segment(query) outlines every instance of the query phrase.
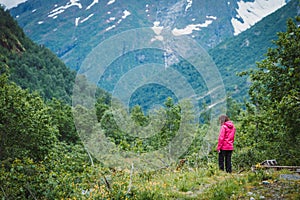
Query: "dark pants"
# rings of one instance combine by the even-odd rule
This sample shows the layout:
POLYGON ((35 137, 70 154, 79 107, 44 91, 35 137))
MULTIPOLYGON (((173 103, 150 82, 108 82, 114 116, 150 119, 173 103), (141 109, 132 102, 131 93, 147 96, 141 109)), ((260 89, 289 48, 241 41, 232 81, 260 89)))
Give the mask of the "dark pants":
POLYGON ((232 150, 221 150, 219 154, 219 166, 220 170, 223 170, 224 172, 224 159, 225 157, 225 162, 226 172, 230 173, 232 172, 231 161, 232 150))

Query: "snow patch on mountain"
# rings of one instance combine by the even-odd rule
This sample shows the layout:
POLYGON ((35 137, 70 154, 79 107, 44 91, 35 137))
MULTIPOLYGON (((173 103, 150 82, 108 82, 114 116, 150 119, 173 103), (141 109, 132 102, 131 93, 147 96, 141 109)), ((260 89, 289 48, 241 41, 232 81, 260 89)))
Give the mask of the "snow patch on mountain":
POLYGON ((207 15, 206 17, 207 19, 211 19, 216 20, 218 18, 215 16, 207 15))
POLYGON ((108 22, 115 21, 117 19, 114 17, 110 17, 108 21, 108 22))
POLYGON ((95 15, 93 13, 91 14, 87 17, 80 21, 80 23, 83 23, 89 19, 93 16, 95 15))
POLYGON ((25 2, 28 0, 0 0, 0 5, 4 5, 5 7, 5 9, 10 9, 16 7, 20 4, 25 2))
POLYGON ((185 12, 188 11, 189 8, 193 6, 192 5, 193 1, 191 0, 187 0, 187 5, 185 9, 185 12))
POLYGON ((160 22, 159 21, 155 21, 154 23, 153 21, 153 25, 152 29, 156 35, 160 35, 163 29, 163 26, 160 26, 160 22))
POLYGON ((124 19, 128 16, 132 14, 127 10, 124 10, 123 13, 122 19, 124 19))
POLYGON ((152 39, 151 37, 151 42, 153 42, 157 40, 162 41, 163 41, 163 37, 164 36, 160 35, 164 27, 162 26, 160 26, 160 22, 159 21, 155 21, 154 23, 153 21, 153 27, 150 28, 154 31, 155 35, 156 34, 152 39))
POLYGON ((98 3, 100 2, 97 0, 95 0, 85 9, 88 10, 93 6, 98 3))
POLYGON ((272 13, 286 4, 285 0, 256 0, 253 2, 246 2, 242 1, 237 2, 238 6, 237 10, 236 8, 237 13, 236 17, 232 18, 231 21, 232 24, 234 29, 234 35, 237 35, 242 32, 249 28, 259 21, 263 18, 272 13))
POLYGON ((76 17, 75 20, 75 25, 76 27, 80 24, 78 23, 83 23, 89 19, 93 16, 95 15, 93 13, 91 14, 87 17, 81 20, 79 19, 82 17, 76 17))
POLYGON ((52 18, 62 13, 67 9, 73 6, 78 6, 79 9, 83 8, 82 7, 81 3, 79 3, 79 0, 70 0, 66 5, 58 7, 51 11, 50 12, 48 15, 48 17, 52 18))
POLYGON ((186 28, 180 29, 175 28, 172 30, 172 34, 175 36, 186 35, 191 34, 194 30, 198 31, 202 29, 200 28, 208 27, 213 21, 217 19, 217 17, 213 16, 206 16, 207 20, 205 20, 205 22, 201 24, 190 24, 185 27, 186 28))
POLYGON ((80 18, 81 17, 77 17, 76 19, 75 17, 75 26, 78 26, 80 18))
POLYGON ((146 7, 145 12, 148 13, 149 11, 149 4, 145 4, 147 5, 144 7, 146 7))
POLYGON ((111 0, 106 4, 109 5, 115 3, 115 0, 111 0))
POLYGON ((105 31, 108 31, 114 28, 116 28, 116 25, 113 25, 105 29, 105 31))
MULTIPOLYGON (((116 25, 117 24, 119 24, 130 15, 131 15, 131 12, 127 10, 125 10, 124 9, 123 14, 119 20, 114 24, 105 29, 105 31, 108 31, 114 28, 116 28, 116 25)), ((105 22, 109 22, 108 23, 116 20, 116 19, 115 17, 111 17, 105 22)))

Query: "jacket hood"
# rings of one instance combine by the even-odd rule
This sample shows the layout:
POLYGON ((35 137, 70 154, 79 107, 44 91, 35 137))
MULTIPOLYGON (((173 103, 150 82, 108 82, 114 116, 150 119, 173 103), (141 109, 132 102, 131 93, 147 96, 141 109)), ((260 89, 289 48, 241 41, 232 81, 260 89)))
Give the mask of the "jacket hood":
POLYGON ((223 124, 228 127, 230 129, 232 129, 234 126, 232 122, 230 121, 228 121, 223 124))

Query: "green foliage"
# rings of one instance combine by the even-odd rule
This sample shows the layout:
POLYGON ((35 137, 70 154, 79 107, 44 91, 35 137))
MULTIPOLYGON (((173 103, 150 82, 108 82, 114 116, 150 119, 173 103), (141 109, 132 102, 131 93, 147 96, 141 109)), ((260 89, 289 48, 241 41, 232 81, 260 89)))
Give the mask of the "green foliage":
POLYGON ((10 75, 10 79, 16 83, 24 89, 28 89, 31 91, 37 91, 45 99, 50 99, 54 97, 63 101, 66 103, 70 103, 73 84, 75 76, 75 72, 66 67, 62 61, 48 49, 43 46, 35 44, 27 37, 25 35, 23 31, 13 19, 8 12, 0 8, 0 41, 1 65, 5 65, 9 67, 10 75))
POLYGON ((251 155, 255 157, 254 161, 274 158, 282 164, 286 164, 299 165, 298 146, 300 139, 298 132, 300 124, 300 99, 299 101, 300 92, 300 29, 291 18, 287 23, 287 31, 278 33, 278 40, 274 41, 277 47, 269 49, 265 59, 257 64, 258 69, 248 72, 252 82, 249 92, 252 104, 247 104, 247 109, 241 117, 241 123, 239 128, 240 132, 243 136, 239 138, 239 144, 242 149, 243 154, 248 154, 252 151, 251 155))
MULTIPOLYGON (((208 114, 202 115, 206 124, 200 125, 194 120, 194 113, 190 112, 191 105, 187 102, 174 103, 172 98, 165 99, 165 107, 156 111, 166 119, 160 129, 149 127, 151 137, 136 137, 132 134, 142 130, 135 127, 146 127, 153 118, 153 113, 144 114, 141 106, 131 107, 130 119, 134 120, 133 124, 127 123, 126 131, 121 129, 116 121, 116 114, 122 113, 123 109, 113 110, 111 106, 111 97, 99 89, 98 91, 83 78, 79 78, 80 85, 76 85, 75 91, 96 92, 97 100, 94 108, 86 108, 79 105, 81 101, 94 101, 86 98, 85 92, 76 101, 74 111, 68 104, 73 74, 66 70, 57 58, 49 53, 47 49, 35 46, 18 31, 18 26, 11 19, 3 20, 9 15, 1 9, 0 24, 4 31, 0 33, 0 62, 0 173, 0 198, 5 199, 173 199, 243 199, 252 186, 260 186, 261 181, 274 179, 279 175, 261 170, 254 172, 246 172, 242 174, 226 174, 218 170, 216 155, 209 146, 204 153, 204 139, 209 129, 214 131, 217 126, 213 124, 208 124, 208 114), (133 162, 132 169, 106 169, 93 158, 80 142, 74 124, 73 114, 81 113, 81 119, 75 119, 76 127, 82 128, 84 137, 96 137, 101 131, 122 150, 140 153, 152 151, 167 146, 182 126, 194 139, 187 151, 182 157, 186 159, 186 163, 180 166, 174 164, 163 170, 147 172, 135 171, 133 162), (25 88, 39 91, 44 98, 53 100, 45 102, 41 96, 19 87, 9 80, 21 79, 18 84, 25 88), (91 119, 91 113, 96 113, 97 119, 91 119)), ((250 90, 251 103, 247 103, 245 112, 241 111, 240 104, 228 97, 228 116, 237 122, 237 136, 233 158, 233 163, 237 170, 266 159, 275 158, 282 164, 299 164, 298 147, 300 140, 298 132, 300 107, 299 99, 300 61, 300 31, 293 21, 289 19, 287 32, 278 33, 277 48, 269 49, 266 59, 257 64, 258 69, 249 72, 252 83, 250 90)), ((289 190, 299 198, 299 183, 295 182, 289 190)), ((188 74, 194 70, 186 65, 187 69, 182 74, 188 74)), ((183 136, 181 143, 171 145, 185 145, 183 136)), ((191 79, 201 80, 194 75, 191 79)), ((205 88, 199 87, 199 92, 205 88)), ((156 116, 157 121, 162 120, 156 116)))
POLYGON ((249 91, 253 102, 261 108, 259 109, 272 108, 277 108, 279 112, 275 112, 274 114, 281 118, 286 126, 290 128, 292 132, 296 132, 300 124, 300 107, 299 105, 300 87, 300 29, 290 18, 287 25, 287 31, 278 33, 278 40, 274 42, 278 48, 268 49, 267 58, 260 63, 258 63, 258 71, 251 73, 251 77, 253 84, 249 91))
POLYGON ((0 143, 0 160, 11 158, 16 158, 29 157, 38 160, 42 160, 52 148, 56 140, 57 130, 53 123, 51 116, 48 114, 49 108, 44 103, 42 99, 37 94, 31 94, 27 91, 22 89, 13 83, 11 83, 7 80, 7 76, 5 74, 0 76, 0 143))
POLYGON ((109 108, 110 103, 109 99, 111 98, 105 97, 99 97, 97 100, 96 104, 95 105, 96 110, 96 114, 98 122, 100 122, 102 117, 103 117, 105 113, 109 108))
MULTIPOLYGON (((119 110, 115 110, 116 108, 109 107, 107 104, 103 103, 104 99, 98 99, 96 106, 96 111, 98 120, 105 134, 105 136, 109 138, 123 150, 131 150, 135 151, 144 152, 151 151, 166 146, 174 136, 178 130, 180 125, 181 119, 181 111, 180 104, 176 105, 170 97, 165 103, 165 108, 157 110, 156 113, 150 113, 149 115, 145 115, 142 110, 141 106, 136 106, 131 109, 130 119, 121 118, 126 123, 125 127, 120 127, 116 121, 118 118, 119 114, 123 112, 120 117, 124 117, 128 114, 122 108, 119 110), (156 121, 160 121, 158 116, 163 116, 165 120, 165 123, 160 122, 161 127, 150 127, 155 125, 151 124, 148 129, 146 129, 151 137, 138 138, 138 134, 144 134, 142 133, 137 133, 137 131, 141 131, 140 127, 144 128, 149 125, 150 119, 157 118, 156 121), (132 120, 132 123, 126 120, 132 120)), ((85 121, 92 121, 85 118, 78 121, 78 123, 82 124, 89 123, 85 121)), ((89 125, 83 130, 90 130, 89 125)))
POLYGON ((4 10, 1 6, 0 8, 0 46, 5 47, 2 49, 1 47, 0 50, 1 54, 7 53, 8 51, 12 51, 16 53, 19 53, 25 51, 24 43, 29 42, 24 40, 25 35, 23 31, 11 17, 9 12, 4 10))
POLYGON ((62 141, 69 143, 75 143, 79 142, 79 137, 76 131, 76 128, 74 123, 73 114, 71 106, 60 101, 56 99, 52 99, 48 104, 49 108, 49 113, 52 118, 53 122, 58 129, 59 133, 58 138, 61 142, 62 141))
POLYGON ((31 159, 25 157, 21 159, 23 160, 17 159, 12 162, 9 167, 4 165, 0 166, 0 173, 1 171, 0 182, 1 188, 0 196, 5 199, 36 199, 42 197, 47 177, 48 176, 46 172, 47 170, 45 166, 41 163, 35 162, 31 159))
MULTIPOLYGON (((242 174, 227 174, 216 169, 212 175, 208 173, 208 168, 204 167, 198 168, 184 168, 178 171, 172 165, 170 168, 158 171, 146 172, 138 172, 133 169, 129 170, 109 170, 97 165, 91 166, 88 162, 87 156, 81 146, 66 146, 62 144, 46 158, 44 162, 35 162, 31 159, 25 158, 21 160, 17 159, 8 167, 3 164, 0 168, 0 197, 7 199, 140 199, 234 199, 249 199, 248 193, 251 192, 255 198, 261 196, 265 196, 272 199, 278 195, 283 198, 294 197, 299 197, 299 182, 291 181, 285 187, 283 191, 281 187, 284 183, 282 180, 278 179, 280 172, 266 171, 261 170, 254 172, 246 172, 242 174), (261 182, 266 180, 270 186, 264 187, 261 182), (281 184, 279 188, 275 188, 277 184, 281 184)), ((212 164, 212 169, 216 168, 216 165, 212 164)))
MULTIPOLYGON (((87 154, 82 145, 68 145, 64 143, 59 143, 54 150, 50 152, 46 159, 44 160, 47 170, 47 180, 46 184, 44 188, 45 190, 43 195, 48 199, 67 198, 76 197, 76 198, 80 197, 82 190, 88 189, 90 180, 93 176, 94 171, 93 170, 87 154)), ((99 173, 101 173, 101 169, 99 166, 99 173)))
POLYGON ((243 110, 243 106, 242 103, 239 102, 230 95, 227 95, 226 103, 227 107, 227 111, 226 115, 230 118, 230 120, 234 121, 238 121, 239 119, 239 117, 243 110))
POLYGON ((260 62, 264 59, 264 55, 269 47, 274 47, 273 41, 277 38, 276 32, 284 32, 286 29, 286 22, 288 18, 292 18, 298 13, 299 7, 299 0, 292 0, 285 6, 279 10, 269 15, 257 23, 254 26, 235 37, 230 38, 219 44, 214 48, 209 50, 209 54, 211 55, 219 70, 225 84, 226 90, 232 94, 233 98, 242 101, 244 97, 249 97, 247 93, 250 85, 249 80, 245 77, 237 77, 236 74, 250 69, 255 68, 256 62, 260 62))
POLYGON ((97 183, 95 176, 99 177, 102 172, 102 168, 98 165, 95 172, 89 162, 89 159, 84 149, 81 145, 69 145, 62 143, 58 145, 56 145, 43 161, 36 162, 29 158, 25 157, 21 159, 16 159, 8 163, 3 162, 0 168, 0 196, 6 199, 44 199, 79 198, 83 198, 82 192, 90 188, 90 186, 97 183))
POLYGON ((131 110, 131 117, 134 121, 136 123, 140 126, 146 126, 148 123, 148 119, 144 114, 141 107, 137 105, 138 106, 133 107, 131 110))

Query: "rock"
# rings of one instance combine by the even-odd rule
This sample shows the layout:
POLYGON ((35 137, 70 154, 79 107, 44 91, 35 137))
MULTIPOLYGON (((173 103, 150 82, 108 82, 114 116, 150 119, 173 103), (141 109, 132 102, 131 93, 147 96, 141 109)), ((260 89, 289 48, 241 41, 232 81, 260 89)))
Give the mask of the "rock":
POLYGON ((253 195, 253 192, 248 192, 247 195, 249 196, 253 195))
POLYGON ((266 185, 270 184, 270 182, 268 181, 262 181, 262 183, 266 185))
POLYGON ((300 175, 294 174, 281 174, 280 177, 280 179, 289 180, 300 180, 300 175))

